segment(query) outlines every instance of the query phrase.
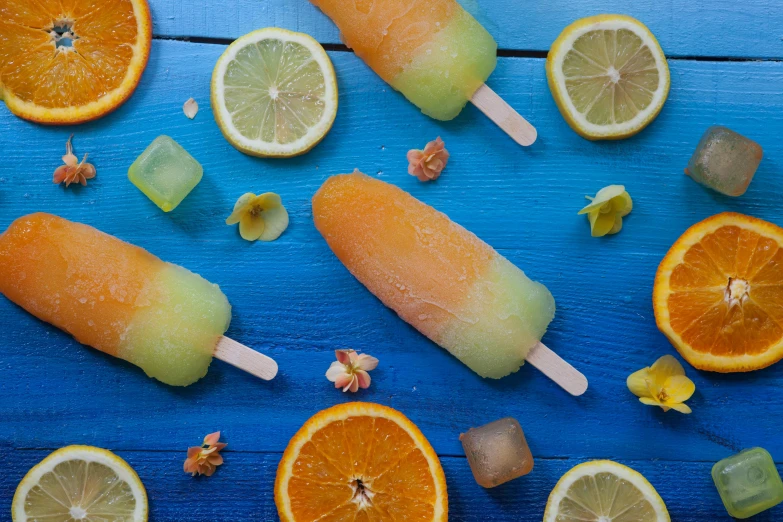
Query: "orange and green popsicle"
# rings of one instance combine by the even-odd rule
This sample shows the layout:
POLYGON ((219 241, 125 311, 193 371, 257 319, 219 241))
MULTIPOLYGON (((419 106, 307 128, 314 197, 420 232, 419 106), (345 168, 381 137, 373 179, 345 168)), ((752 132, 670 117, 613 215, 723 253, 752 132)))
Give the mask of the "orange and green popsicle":
POLYGON ((555 301, 544 285, 531 280, 518 268, 473 234, 449 219, 446 215, 423 203, 397 187, 357 172, 349 175, 337 175, 328 179, 313 198, 314 223, 333 251, 354 276, 385 304, 418 330, 451 353, 482 377, 500 378, 518 370, 533 347, 540 341, 555 313, 555 301))
POLYGON ((479 87, 484 83, 495 68, 497 44, 488 32, 454 0, 310 0, 334 21, 340 30, 343 41, 383 79, 429 116, 441 120, 449 120, 457 116, 479 87))
POLYGON ((16 219, 0 237, 0 291, 9 299, 37 317, 73 335, 76 340, 141 367, 148 375, 170 385, 187 386, 206 375, 216 344, 230 324, 231 307, 218 286, 179 266, 164 262, 146 251, 86 225, 72 222, 50 214, 36 213, 16 219))

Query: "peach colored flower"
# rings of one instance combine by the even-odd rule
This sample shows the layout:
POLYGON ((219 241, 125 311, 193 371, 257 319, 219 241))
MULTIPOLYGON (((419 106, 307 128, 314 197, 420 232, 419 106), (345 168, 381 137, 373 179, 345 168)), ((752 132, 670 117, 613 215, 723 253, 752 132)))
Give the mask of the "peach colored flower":
POLYGON ((228 445, 227 444, 218 442, 220 438, 220 431, 209 434, 205 437, 201 446, 192 447, 188 449, 187 458, 184 463, 183 469, 187 473, 191 473, 193 477, 197 474, 202 475, 211 476, 219 465, 223 464, 223 458, 219 452, 228 445))
POLYGON ((342 388, 343 392, 349 391, 356 392, 360 388, 367 389, 372 381, 368 372, 376 368, 378 364, 378 359, 365 354, 358 355, 354 350, 347 350, 335 350, 337 361, 333 362, 326 373, 327 379, 335 383, 335 388, 342 388))
POLYGON ((446 166, 449 158, 449 154, 442 139, 438 136, 435 141, 430 141, 423 150, 413 149, 407 153, 407 158, 409 162, 408 173, 416 177, 421 181, 430 181, 438 178, 443 170, 446 166))
POLYGON ((57 168, 54 172, 53 179, 53 183, 59 184, 64 181, 67 187, 72 183, 77 182, 84 186, 87 184, 86 180, 94 178, 96 174, 96 168, 91 164, 85 162, 88 156, 86 153, 81 162, 78 162, 78 158, 74 155, 71 142, 73 133, 69 138, 66 144, 66 154, 61 158, 65 164, 57 168))

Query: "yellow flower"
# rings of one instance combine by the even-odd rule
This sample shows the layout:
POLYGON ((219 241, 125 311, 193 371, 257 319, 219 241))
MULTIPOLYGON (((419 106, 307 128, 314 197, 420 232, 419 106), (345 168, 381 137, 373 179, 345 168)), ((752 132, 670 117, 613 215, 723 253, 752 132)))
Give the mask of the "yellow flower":
POLYGON ((261 240, 266 241, 272 241, 278 238, 286 229, 289 223, 288 213, 282 205, 279 195, 272 193, 267 193, 257 196, 251 193, 246 193, 237 200, 232 213, 226 221, 227 226, 239 223, 239 230, 242 238, 249 241, 261 240))
POLYGON ((590 223, 592 237, 598 237, 619 232, 622 228, 622 218, 631 212, 633 206, 631 198, 622 185, 610 185, 600 190, 594 198, 587 196, 585 197, 592 202, 577 213, 581 214, 587 214, 590 223))
POLYGON ((685 372, 681 364, 672 355, 667 355, 660 358, 650 367, 645 368, 634 373, 627 378, 627 385, 630 391, 637 396, 644 405, 659 406, 665 411, 672 409, 688 415, 692 410, 684 402, 690 398, 695 391, 695 384, 685 376, 685 372))

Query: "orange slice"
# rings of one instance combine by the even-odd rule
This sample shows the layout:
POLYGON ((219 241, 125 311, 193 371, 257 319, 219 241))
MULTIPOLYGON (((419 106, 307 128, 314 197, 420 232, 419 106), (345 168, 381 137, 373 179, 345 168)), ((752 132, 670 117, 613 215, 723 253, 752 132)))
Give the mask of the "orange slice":
POLYGON ((275 500, 280 518, 284 522, 403 521, 407 522, 444 521, 448 520, 448 504, 445 477, 439 461, 430 444, 417 427, 398 411, 378 404, 354 402, 338 405, 320 412, 308 420, 288 444, 278 468, 275 489, 275 500))
POLYGON ((688 362, 698 369, 720 372, 739 372, 757 370, 773 364, 783 357, 783 229, 771 223, 738 213, 721 213, 692 226, 673 245, 659 266, 653 292, 653 303, 657 325, 688 362))
POLYGON ((152 34, 150 12, 146 0, 3 0, 0 5, 0 96, 12 112, 22 118, 46 124, 73 124, 95 119, 115 109, 129 97, 137 86, 148 59, 152 34))

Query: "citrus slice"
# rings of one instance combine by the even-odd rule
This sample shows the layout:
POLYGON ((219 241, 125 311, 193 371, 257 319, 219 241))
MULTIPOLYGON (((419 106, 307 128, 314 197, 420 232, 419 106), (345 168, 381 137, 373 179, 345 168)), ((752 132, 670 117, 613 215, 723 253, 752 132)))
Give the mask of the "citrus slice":
POLYGON ((319 521, 324 522, 395 520, 410 522, 446 521, 449 517, 445 477, 439 461, 430 444, 416 426, 398 411, 378 404, 356 402, 338 405, 320 412, 308 420, 288 444, 278 468, 275 486, 275 500, 281 520, 287 522, 319 521))
POLYGON ((58 522, 97 520, 108 522, 141 522, 147 520, 148 510, 146 491, 137 474, 125 461, 107 450, 88 446, 67 446, 52 453, 29 471, 17 488, 12 505, 12 518, 14 522, 31 522, 35 521, 58 522))
POLYGON ((290 157, 305 153, 319 143, 330 129, 335 118, 338 104, 336 78, 332 64, 322 46, 308 35, 277 28, 265 28, 244 35, 231 44, 218 60, 213 72, 211 88, 211 100, 216 121, 226 139, 236 148, 247 154, 266 157, 290 157))
POLYGON ((588 462, 578 465, 565 474, 559 481, 549 496, 544 516, 544 522, 670 522, 670 517, 664 503, 652 485, 640 474, 631 468, 612 461, 601 460, 588 462))
POLYGON ((22 118, 47 124, 73 124, 95 119, 117 108, 134 92, 148 60, 152 35, 150 12, 146 0, 2 0, 0 9, 0 95, 12 113, 22 118))
POLYGON ((721 213, 692 226, 677 240, 660 263, 655 280, 653 302, 657 325, 688 362, 698 369, 727 373, 749 371, 767 367, 783 358, 783 229, 765 221, 737 213, 721 213))
POLYGON ((554 99, 565 120, 579 134, 589 140, 626 138, 639 132, 658 115, 667 97, 670 83, 669 69, 663 52, 654 36, 641 22, 628 16, 607 14, 580 19, 564 29, 550 49, 546 63, 547 78, 554 99))

